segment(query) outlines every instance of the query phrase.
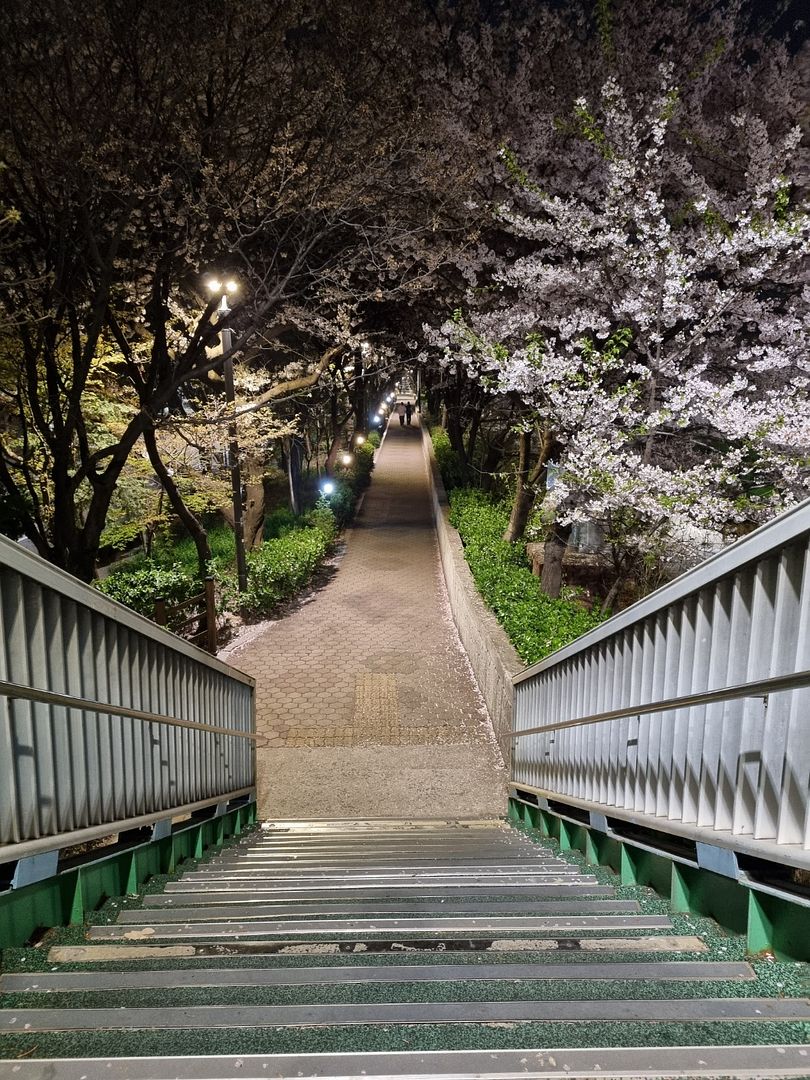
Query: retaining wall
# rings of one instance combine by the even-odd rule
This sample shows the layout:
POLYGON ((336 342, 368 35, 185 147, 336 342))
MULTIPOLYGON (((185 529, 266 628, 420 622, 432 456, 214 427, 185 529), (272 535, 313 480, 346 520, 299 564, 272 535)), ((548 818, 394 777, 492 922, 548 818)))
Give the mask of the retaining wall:
POLYGON ((441 560, 453 618, 487 707, 507 768, 510 762, 511 742, 508 733, 512 729, 513 697, 512 677, 525 666, 494 615, 484 603, 479 595, 464 555, 463 546, 457 531, 449 524, 449 506, 446 492, 437 466, 429 433, 423 426, 422 436, 426 465, 431 482, 432 502, 441 560))

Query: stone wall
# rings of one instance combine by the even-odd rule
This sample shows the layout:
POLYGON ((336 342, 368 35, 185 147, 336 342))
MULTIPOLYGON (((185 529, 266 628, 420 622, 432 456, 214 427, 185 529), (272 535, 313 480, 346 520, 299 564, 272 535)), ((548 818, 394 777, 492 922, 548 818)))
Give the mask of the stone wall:
POLYGON ((480 598, 465 557, 459 535, 449 522, 449 503, 433 453, 432 443, 428 431, 423 427, 422 434, 426 464, 431 481, 432 501, 443 571, 454 620, 488 710, 505 763, 509 764, 511 741, 508 734, 512 727, 513 699, 512 676, 524 666, 497 619, 480 598))

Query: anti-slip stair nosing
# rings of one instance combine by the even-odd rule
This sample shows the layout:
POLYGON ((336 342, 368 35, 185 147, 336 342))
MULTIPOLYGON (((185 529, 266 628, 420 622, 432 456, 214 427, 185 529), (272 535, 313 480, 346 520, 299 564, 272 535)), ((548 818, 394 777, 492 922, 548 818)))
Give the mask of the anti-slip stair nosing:
POLYGON ((206 922, 183 924, 152 925, 147 922, 129 927, 114 925, 99 925, 88 927, 87 940, 137 940, 165 938, 224 937, 312 935, 372 935, 405 932, 435 935, 453 933, 462 933, 479 937, 483 934, 527 930, 583 930, 672 928, 671 920, 665 916, 631 915, 585 915, 577 917, 542 916, 477 918, 472 917, 421 919, 417 917, 404 920, 395 919, 291 920, 270 923, 259 920, 252 922, 206 922))
POLYGON ((251 867, 236 863, 231 866, 203 866, 199 869, 185 873, 183 879, 204 879, 210 877, 228 877, 237 880, 241 877, 270 878, 277 880, 310 878, 314 880, 357 877, 370 878, 465 878, 470 877, 478 879, 489 878, 497 880, 501 877, 581 876, 580 868, 571 864, 557 866, 517 864, 513 866, 499 864, 482 868, 474 864, 463 864, 457 867, 439 865, 433 866, 384 865, 365 868, 361 865, 338 866, 319 871, 305 865, 298 870, 295 865, 284 864, 278 867, 257 866, 251 867))
POLYGON ((810 1049, 800 1044, 777 1045, 577 1048, 425 1051, 221 1056, 200 1055, 156 1058, 28 1059, 0 1064, 0 1077, 13 1077, 17 1080, 84 1080, 97 1074, 108 1080, 265 1080, 347 1080, 361 1076, 370 1080, 425 1080, 432 1077, 448 1080, 590 1080, 597 1075, 625 1080, 697 1080, 733 1075, 736 1080, 763 1080, 806 1077, 810 1071, 810 1049))
MULTIPOLYGON (((259 902, 288 903, 292 901, 333 900, 383 900, 408 899, 414 892, 414 886, 404 886, 393 889, 387 886, 374 886, 368 889, 362 886, 330 887, 299 890, 252 887, 243 884, 238 886, 229 885, 180 888, 160 894, 149 894, 144 897, 144 905, 159 907, 182 898, 187 904, 204 904, 214 902, 208 897, 219 898, 229 897, 235 905, 259 902)), ((418 894, 420 898, 433 899, 441 897, 452 898, 467 894, 484 898, 499 896, 516 896, 543 899, 573 898, 599 896, 610 897, 615 896, 615 887, 606 885, 566 884, 492 887, 469 887, 464 893, 456 886, 420 889, 418 894)))
POLYGON ((629 1022, 639 1023, 810 1021, 810 1001, 803 999, 736 998, 658 1000, 658 999, 561 1000, 545 1001, 392 1003, 329 1005, 198 1006, 156 1008, 0 1009, 0 1033, 97 1030, 157 1030, 282 1027, 318 1027, 360 1024, 405 1024, 432 1025, 448 1023, 484 1024, 510 1022, 555 1023, 629 1022))
POLYGON ((572 935, 536 936, 528 938, 431 938, 404 934, 393 938, 342 940, 310 940, 292 939, 269 941, 262 940, 171 944, 98 944, 74 946, 52 946, 47 954, 50 963, 99 963, 113 960, 179 958, 203 961, 212 957, 243 956, 350 956, 357 958, 379 954, 414 955, 437 953, 489 953, 493 955, 558 952, 591 952, 599 954, 646 953, 650 954, 679 952, 703 954, 709 950, 701 939, 692 935, 621 936, 580 938, 572 935))
POLYGON ((236 911, 232 904, 217 903, 190 908, 179 905, 149 906, 148 920, 144 918, 144 909, 128 909, 119 913, 116 923, 173 922, 213 919, 218 920, 290 916, 351 915, 363 916, 417 913, 442 915, 449 913, 479 913, 482 917, 506 912, 533 914, 603 914, 640 912, 640 906, 636 900, 584 900, 567 901, 534 901, 474 902, 439 904, 428 901, 395 902, 382 908, 369 905, 315 905, 302 902, 277 908, 252 901, 257 906, 246 910, 243 904, 236 911))
MULTIPOLYGON (((183 989, 211 987, 316 986, 321 985, 501 981, 516 982, 562 980, 680 981, 711 980, 753 981, 756 977, 749 964, 742 962, 678 961, 635 963, 578 961, 569 963, 526 963, 358 966, 349 967, 194 969, 182 973, 183 989)), ((178 971, 166 970, 110 972, 45 972, 0 975, 0 993, 34 992, 45 993, 177 988, 178 971)))

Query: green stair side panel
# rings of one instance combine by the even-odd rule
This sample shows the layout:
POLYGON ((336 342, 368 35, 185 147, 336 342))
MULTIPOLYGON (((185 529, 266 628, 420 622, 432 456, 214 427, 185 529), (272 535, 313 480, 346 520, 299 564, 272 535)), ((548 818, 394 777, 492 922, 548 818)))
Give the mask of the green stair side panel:
POLYGON ((782 960, 810 961, 810 909, 781 896, 775 896, 709 870, 682 863, 662 852, 658 853, 609 836, 584 824, 567 819, 548 809, 533 806, 511 797, 507 819, 514 824, 536 830, 541 837, 555 840, 563 851, 580 851, 588 864, 606 866, 618 874, 622 885, 650 886, 670 901, 674 911, 709 917, 729 931, 746 936, 748 952, 752 954, 770 952, 782 960))
POLYGON ((184 861, 201 857, 205 851, 219 849, 226 840, 239 835, 256 820, 256 805, 252 803, 234 809, 221 816, 181 826, 168 837, 149 841, 88 862, 36 883, 0 893, 0 948, 22 946, 40 929, 82 923, 86 913, 96 909, 105 899, 135 893, 143 882, 155 875, 171 873, 184 861))

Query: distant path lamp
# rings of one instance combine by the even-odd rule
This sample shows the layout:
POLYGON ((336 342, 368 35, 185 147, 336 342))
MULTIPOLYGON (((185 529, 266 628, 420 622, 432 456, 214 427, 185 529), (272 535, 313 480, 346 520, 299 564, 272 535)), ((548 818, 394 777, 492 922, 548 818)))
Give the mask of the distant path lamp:
MULTIPOLYGON (((247 570, 244 535, 242 489, 237 432, 232 353, 234 333, 229 326, 221 326, 220 336, 226 397, 229 406, 228 435, 228 455, 231 479, 238 591, 241 593, 247 591, 247 570)), ((231 310, 228 304, 228 295, 237 292, 238 286, 234 280, 221 281, 217 279, 209 279, 206 284, 212 295, 221 295, 221 300, 218 310, 219 322, 223 321, 231 310)))

